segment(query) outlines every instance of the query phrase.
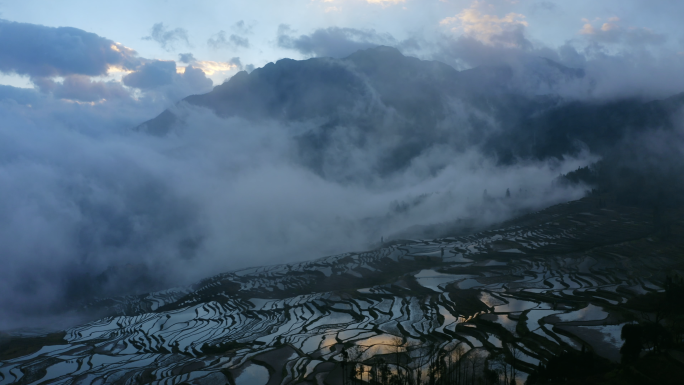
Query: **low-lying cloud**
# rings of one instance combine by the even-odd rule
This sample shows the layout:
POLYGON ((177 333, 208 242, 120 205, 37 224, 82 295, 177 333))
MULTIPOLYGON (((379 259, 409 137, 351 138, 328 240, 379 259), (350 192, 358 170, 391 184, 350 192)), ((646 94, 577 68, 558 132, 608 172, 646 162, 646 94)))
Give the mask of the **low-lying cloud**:
POLYGON ((0 136, 0 220, 5 224, 0 231, 4 267, 0 271, 0 329, 33 324, 44 315, 85 300, 83 293, 108 296, 186 284, 213 273, 257 265, 297 261, 348 251, 365 249, 415 226, 454 222, 459 219, 475 219, 476 225, 486 225, 520 212, 580 197, 584 188, 554 189, 551 182, 557 175, 594 160, 589 155, 560 161, 522 163, 512 166, 499 166, 474 150, 458 151, 437 145, 413 160, 405 170, 370 184, 334 182, 318 176, 297 159, 295 135, 307 127, 274 121, 256 122, 236 118, 222 119, 202 108, 181 105, 186 123, 162 138, 129 130, 142 111, 121 105, 119 120, 111 123, 105 113, 83 114, 85 106, 73 105, 71 110, 42 95, 44 105, 38 114, 26 115, 32 107, 2 101, 0 136))

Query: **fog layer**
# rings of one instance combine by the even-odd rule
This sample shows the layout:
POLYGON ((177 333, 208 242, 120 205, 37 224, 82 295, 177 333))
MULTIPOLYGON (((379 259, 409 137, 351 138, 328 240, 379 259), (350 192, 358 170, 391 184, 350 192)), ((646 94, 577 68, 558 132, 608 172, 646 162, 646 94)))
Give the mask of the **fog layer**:
MULTIPOLYGON (((238 118, 221 119, 207 109, 181 104, 186 121, 162 137, 127 129, 125 120, 114 125, 104 117, 90 116, 84 125, 83 114, 48 109, 32 116, 30 105, 4 104, 0 139, 0 212, 3 267, 0 271, 1 328, 36 322, 38 317, 94 296, 117 295, 186 284, 210 274, 262 264, 284 263, 372 247, 413 226, 473 219, 478 226, 499 221, 523 210, 531 210, 583 196, 584 186, 562 189, 551 187, 553 178, 594 160, 588 154, 559 161, 531 161, 503 167, 474 149, 458 150, 436 142, 399 172, 364 183, 346 183, 323 177, 301 162, 296 137, 313 122, 286 123, 270 120, 257 122, 238 118)), ((364 157, 378 157, 370 151, 382 151, 381 143, 357 154, 332 150, 331 157, 355 157, 352 172, 363 172, 364 157)))

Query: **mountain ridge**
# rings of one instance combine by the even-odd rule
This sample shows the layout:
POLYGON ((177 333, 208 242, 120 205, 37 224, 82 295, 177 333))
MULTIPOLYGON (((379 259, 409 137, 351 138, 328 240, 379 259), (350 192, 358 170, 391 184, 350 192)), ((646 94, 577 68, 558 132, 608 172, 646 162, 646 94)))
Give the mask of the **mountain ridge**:
MULTIPOLYGON (((617 100, 589 100, 567 99, 552 93, 537 95, 513 84, 520 81, 511 66, 480 67, 459 71, 439 61, 427 61, 405 56, 394 48, 381 46, 356 52, 343 59, 315 58, 304 60, 282 59, 249 73, 242 71, 207 94, 188 96, 175 107, 140 125, 136 129, 160 135, 183 123, 184 105, 207 108, 220 117, 238 117, 252 121, 271 120, 290 126, 307 123, 305 131, 291 134, 297 145, 298 161, 326 179, 344 182, 353 181, 355 176, 337 174, 336 170, 350 168, 349 160, 340 158, 340 138, 345 138, 344 152, 366 154, 371 160, 363 171, 355 173, 384 177, 401 171, 414 160, 438 144, 457 152, 469 148, 479 148, 506 165, 527 159, 543 160, 579 154, 585 148, 598 155, 605 156, 631 132, 643 132, 659 128, 673 129, 672 117, 684 104, 683 93, 661 100, 644 101, 636 97, 617 100)), ((584 70, 570 68, 540 57, 531 64, 534 79, 526 84, 563 82, 585 78, 584 70)))

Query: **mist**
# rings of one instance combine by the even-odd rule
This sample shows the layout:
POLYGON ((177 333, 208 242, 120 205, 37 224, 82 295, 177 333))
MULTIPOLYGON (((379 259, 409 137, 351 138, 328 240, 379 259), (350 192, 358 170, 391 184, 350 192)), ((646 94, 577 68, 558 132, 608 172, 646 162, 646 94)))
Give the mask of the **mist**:
MULTIPOLYGON (((78 107, 70 114, 61 108, 49 109, 51 101, 39 113, 31 114, 31 106, 12 104, 2 110, 0 181, 0 218, 5 225, 0 228, 3 262, 0 277, 1 306, 0 329, 36 323, 46 314, 60 312, 94 297, 124 295, 188 284, 212 274, 258 265, 294 262, 338 253, 377 247, 382 236, 387 241, 401 233, 421 237, 420 226, 468 220, 479 228, 521 213, 583 196, 586 186, 553 187, 552 181, 559 175, 597 160, 589 152, 562 160, 529 161, 503 167, 474 148, 459 150, 438 143, 412 160, 408 166, 387 176, 366 175, 354 182, 339 181, 314 172, 298 158, 297 138, 312 122, 287 123, 271 120, 221 119, 205 108, 184 106, 185 122, 161 137, 130 129, 142 110, 130 110, 127 118, 112 124, 109 114, 83 114, 78 107)), ((381 146, 367 148, 365 153, 350 154, 340 142, 338 149, 330 149, 332 158, 343 156, 352 173, 369 173, 363 163, 380 156, 381 146)))

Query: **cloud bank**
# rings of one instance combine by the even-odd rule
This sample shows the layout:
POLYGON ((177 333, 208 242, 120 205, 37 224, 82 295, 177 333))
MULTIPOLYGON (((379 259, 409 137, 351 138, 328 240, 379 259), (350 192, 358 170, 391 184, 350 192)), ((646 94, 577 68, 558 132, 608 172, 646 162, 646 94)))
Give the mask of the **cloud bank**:
MULTIPOLYGON (((442 223, 455 227, 459 219, 477 219, 469 224, 484 225, 520 212, 582 196, 583 189, 553 189, 551 182, 557 175, 592 161, 590 156, 550 162, 529 162, 503 167, 474 150, 462 151, 438 144, 415 159, 403 171, 370 184, 345 184, 322 178, 298 161, 296 136, 311 123, 286 124, 278 121, 256 122, 237 118, 223 119, 202 108, 180 105, 186 123, 162 138, 129 130, 145 111, 121 101, 116 105, 70 105, 36 92, 33 104, 40 107, 38 114, 27 114, 33 107, 17 104, 18 95, 1 103, 0 118, 5 122, 0 129, 0 187, 3 199, 0 205, 0 241, 4 258, 0 279, 2 328, 35 323, 45 315, 86 299, 82 293, 103 297, 185 284, 214 273, 256 265, 298 261, 341 252, 364 249, 414 226, 442 223), (513 197, 505 198, 507 188, 513 197)), ((381 145, 368 154, 330 151, 334 157, 358 157, 352 163, 357 171, 363 171, 364 156, 380 157, 381 145)))
POLYGON ((139 62, 134 51, 110 40, 76 28, 64 27, 56 28, 24 23, 18 23, 0 19, 0 71, 38 78, 59 76, 78 75, 97 76, 106 74, 111 67, 119 67, 125 69, 135 68, 139 62))
POLYGON ((616 17, 583 21, 584 25, 578 25, 577 35, 571 37, 561 46, 553 47, 531 39, 527 32, 529 25, 524 14, 510 13, 500 16, 492 12, 493 8, 482 2, 473 2, 470 7, 451 17, 444 18, 440 23, 444 30, 442 37, 434 42, 427 56, 447 63, 459 69, 466 69, 481 66, 507 66, 512 69, 517 89, 528 87, 528 92, 535 94, 556 94, 570 99, 595 100, 616 99, 634 97, 649 99, 663 98, 684 91, 684 80, 677 74, 684 63, 684 56, 678 50, 664 44, 669 39, 666 35, 650 29, 630 25, 616 17), (539 59, 548 59, 574 69, 582 70, 585 75, 569 77, 562 73, 540 73, 539 59), (531 84, 534 79, 548 79, 537 84, 531 84))

